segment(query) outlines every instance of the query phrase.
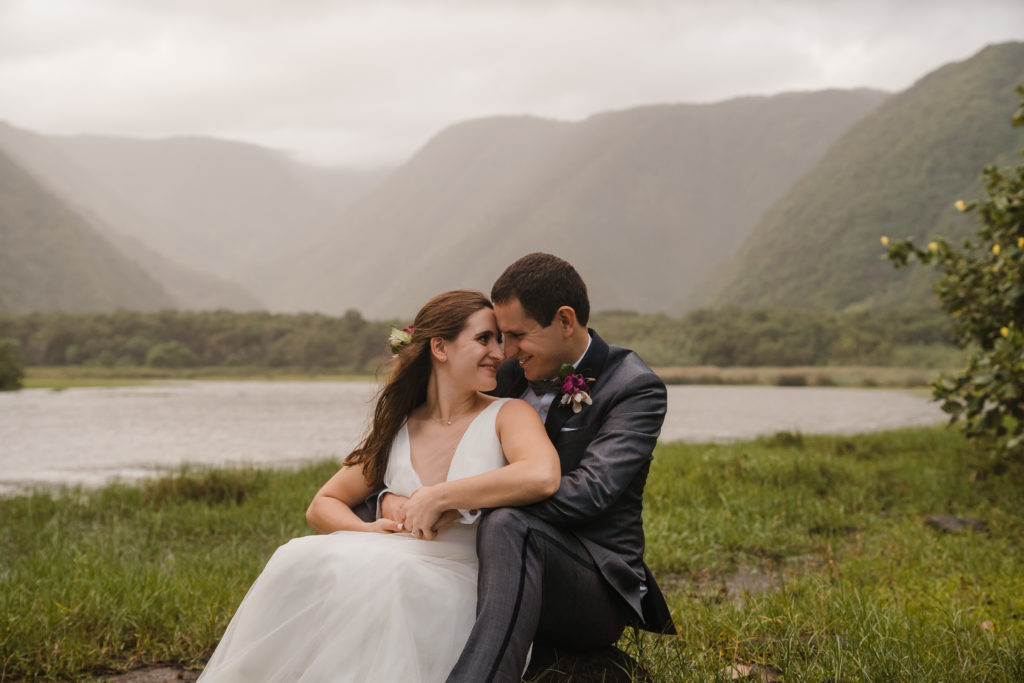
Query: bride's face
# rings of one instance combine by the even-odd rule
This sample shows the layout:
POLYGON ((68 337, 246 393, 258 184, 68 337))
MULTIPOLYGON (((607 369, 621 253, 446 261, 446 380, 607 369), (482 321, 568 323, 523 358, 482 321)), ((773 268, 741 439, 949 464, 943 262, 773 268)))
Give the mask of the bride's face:
POLYGON ((480 391, 490 391, 497 386, 496 376, 497 370, 503 359, 503 353, 494 313, 490 308, 482 308, 467 318, 466 324, 455 340, 444 343, 447 359, 445 364, 447 371, 453 379, 465 388, 480 391))

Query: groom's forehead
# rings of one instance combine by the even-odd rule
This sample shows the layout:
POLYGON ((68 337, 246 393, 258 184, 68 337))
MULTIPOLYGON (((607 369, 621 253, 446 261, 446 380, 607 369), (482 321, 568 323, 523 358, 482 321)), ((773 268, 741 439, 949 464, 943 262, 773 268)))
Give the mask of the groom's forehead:
POLYGON ((518 298, 513 298, 504 302, 494 304, 494 310, 500 330, 505 333, 522 332, 542 325, 526 312, 518 298))

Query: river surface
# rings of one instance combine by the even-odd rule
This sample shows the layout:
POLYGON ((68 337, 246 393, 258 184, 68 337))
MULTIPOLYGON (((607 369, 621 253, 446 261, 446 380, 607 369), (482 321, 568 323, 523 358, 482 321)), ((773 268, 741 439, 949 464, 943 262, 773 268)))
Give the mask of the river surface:
MULTIPOLYGON (((112 388, 29 389, 16 392, 0 392, 0 494, 29 487, 68 484, 96 485, 113 478, 134 479, 188 463, 204 465, 288 465, 326 458, 342 458, 360 440, 368 420, 375 384, 354 382, 212 382, 190 381, 112 388)), ((720 441, 744 439, 780 431, 845 434, 941 423, 945 415, 923 393, 873 389, 689 385, 668 387, 668 410, 661 441, 720 441)))

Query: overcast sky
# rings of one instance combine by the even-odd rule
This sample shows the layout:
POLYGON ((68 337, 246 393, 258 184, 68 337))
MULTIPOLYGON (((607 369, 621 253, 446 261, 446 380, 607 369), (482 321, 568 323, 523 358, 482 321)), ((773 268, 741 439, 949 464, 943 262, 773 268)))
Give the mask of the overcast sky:
POLYGON ((573 120, 601 111, 662 102, 711 102, 747 94, 868 86, 897 92, 940 65, 969 57, 987 44, 1024 39, 1024 0, 679 0, 433 0, 398 2, 306 0, 0 0, 0 120, 43 133, 95 133, 136 136, 205 135, 249 141, 294 152, 302 160, 351 166, 400 164, 442 127, 464 119, 497 114, 528 114, 573 120))

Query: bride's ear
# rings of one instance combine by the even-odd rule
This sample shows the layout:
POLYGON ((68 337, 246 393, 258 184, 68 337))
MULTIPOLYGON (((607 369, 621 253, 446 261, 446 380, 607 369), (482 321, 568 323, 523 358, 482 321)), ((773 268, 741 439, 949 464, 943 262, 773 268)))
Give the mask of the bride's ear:
POLYGON ((430 341, 431 352, 434 358, 440 362, 443 363, 447 361, 447 352, 445 348, 445 340, 439 337, 433 337, 430 341))

